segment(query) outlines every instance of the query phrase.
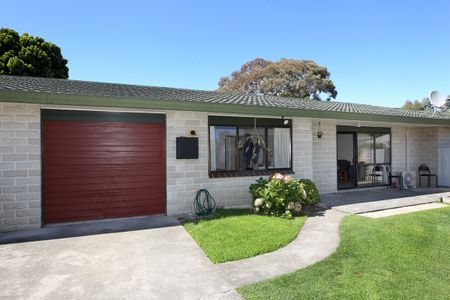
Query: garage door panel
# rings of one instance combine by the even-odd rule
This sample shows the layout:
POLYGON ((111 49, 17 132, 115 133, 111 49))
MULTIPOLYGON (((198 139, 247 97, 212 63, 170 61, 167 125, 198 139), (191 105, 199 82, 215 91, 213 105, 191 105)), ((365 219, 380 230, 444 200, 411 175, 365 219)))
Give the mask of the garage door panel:
MULTIPOLYGON (((94 159, 100 158, 117 159, 126 158, 130 159, 135 158, 151 158, 159 154, 150 152, 154 148, 149 146, 148 150, 140 150, 132 151, 134 150, 126 151, 113 151, 115 152, 107 151, 92 151, 86 152, 89 151, 85 149, 77 151, 80 152, 75 154, 69 153, 64 152, 58 155, 58 159, 77 158, 96 158, 94 159)), ((157 147, 156 150, 160 150, 157 147)), ((53 154, 50 151, 49 154, 53 154)))
MULTIPOLYGON (((141 147, 137 147, 133 145, 122 145, 124 144, 116 145, 99 145, 79 144, 73 143, 72 145, 68 145, 62 141, 58 147, 58 151, 93 151, 102 152, 114 150, 112 151, 117 152, 146 152, 145 150, 141 150, 141 147)), ((157 146, 161 146, 159 141, 152 141, 147 143, 149 147, 157 146)), ((51 153, 51 150, 48 151, 51 153)))
POLYGON ((65 147, 71 146, 76 147, 85 147, 84 145, 93 147, 110 146, 123 146, 125 145, 135 147, 133 148, 140 147, 138 149, 142 149, 141 147, 152 147, 159 146, 153 140, 158 139, 162 137, 152 137, 153 141, 132 139, 134 140, 121 141, 117 139, 86 139, 82 140, 80 139, 76 140, 76 139, 71 140, 65 139, 67 140, 57 140, 50 142, 46 142, 46 145, 51 146, 61 146, 63 151, 65 147))
POLYGON ((78 120, 44 120, 43 140, 44 218, 46 223, 63 222, 118 217, 154 214, 161 214, 165 212, 165 127, 163 123, 127 122, 116 121, 109 122, 78 120))
POLYGON ((127 189, 105 190, 98 190, 94 192, 90 191, 79 191, 71 193, 61 192, 54 192, 51 198, 47 199, 49 204, 53 203, 57 201, 60 203, 65 203, 69 201, 75 205, 79 202, 90 201, 94 201, 98 198, 104 198, 108 201, 112 202, 116 201, 124 201, 127 199, 132 199, 133 195, 140 194, 146 194, 151 201, 159 201, 157 197, 152 197, 153 195, 157 195, 164 194, 165 191, 157 189, 153 189, 150 197, 147 189, 143 188, 137 188, 135 189, 127 189))
MULTIPOLYGON (((108 132, 119 133, 124 132, 135 133, 134 129, 138 127, 142 128, 149 127, 153 128, 158 127, 164 128, 165 127, 164 123, 155 123, 149 122, 147 123, 126 122, 119 122, 115 121, 113 122, 101 121, 95 122, 74 120, 72 121, 58 120, 57 122, 63 126, 50 128, 49 127, 48 132, 71 132, 90 131, 97 132, 99 129, 103 132, 108 132), (124 123, 127 123, 127 126, 123 126, 124 123)), ((144 132, 141 134, 155 134, 152 132, 144 132)))
POLYGON ((118 186, 122 184, 131 184, 140 182, 146 184, 150 181, 156 180, 160 180, 160 174, 154 174, 154 172, 145 175, 141 175, 136 177, 132 177, 129 175, 135 175, 131 173, 127 175, 122 175, 108 176, 108 174, 104 174, 103 176, 93 176, 91 175, 87 176, 83 176, 77 177, 75 181, 73 177, 56 177, 47 183, 46 187, 59 187, 59 186, 63 188, 67 186, 79 186, 80 184, 85 185, 111 184, 117 184, 118 186))
MULTIPOLYGON (((64 217, 61 216, 61 213, 51 214, 49 215, 49 219, 53 220, 52 223, 73 222, 83 220, 83 221, 94 220, 99 220, 98 214, 94 213, 91 211, 81 211, 78 213, 72 213, 74 212, 65 213, 64 217)), ((129 208, 121 208, 107 212, 105 212, 101 217, 105 219, 112 218, 131 217, 143 215, 147 215, 160 214, 159 210, 155 209, 149 210, 144 212, 140 214, 136 214, 136 207, 131 207, 129 208)))
POLYGON ((139 140, 128 134, 121 137, 119 136, 107 138, 104 135, 103 137, 100 135, 95 137, 89 138, 85 137, 81 138, 75 137, 71 138, 67 138, 55 140, 49 143, 51 145, 62 145, 66 144, 79 145, 118 145, 116 146, 125 145, 140 145, 144 146, 149 145, 156 145, 152 140, 156 139, 160 136, 156 135, 145 137, 141 136, 139 140))
POLYGON ((46 199, 48 204, 56 207, 63 206, 72 205, 71 201, 72 202, 76 202, 77 204, 96 203, 110 203, 109 197, 114 197, 116 202, 127 201, 131 199, 148 199, 148 201, 153 202, 159 197, 163 197, 166 191, 154 191, 150 197, 146 191, 139 190, 137 191, 131 191, 122 193, 124 194, 116 193, 98 193, 92 194, 88 197, 81 197, 76 194, 71 196, 63 197, 56 194, 51 198, 46 199))
MULTIPOLYGON (((73 165, 80 166, 84 166, 88 167, 93 165, 93 164, 101 166, 103 165, 107 166, 122 165, 137 164, 139 165, 148 163, 149 158, 140 157, 134 158, 127 158, 125 157, 120 159, 104 158, 98 157, 100 158, 71 158, 67 159, 63 158, 56 158, 48 159, 48 162, 58 165, 65 166, 69 166, 73 165)), ((151 157, 152 160, 160 159, 160 157, 151 157)))
MULTIPOLYGON (((134 207, 144 212, 146 211, 150 211, 155 207, 149 208, 148 205, 149 198, 147 194, 147 197, 135 198, 130 199, 130 196, 126 201, 116 202, 112 203, 107 201, 102 201, 86 203, 77 203, 77 211, 75 214, 82 211, 90 211, 100 209, 102 209, 104 213, 114 210, 121 207, 126 208, 134 207)), ((55 205, 54 210, 53 208, 52 213, 63 213, 69 209, 70 209, 70 205, 55 205)))
POLYGON ((154 214, 158 214, 160 207, 156 206, 149 207, 144 200, 143 202, 119 203, 91 206, 82 206, 76 211, 71 210, 67 210, 67 207, 60 210, 58 210, 58 206, 55 210, 48 213, 48 217, 62 219, 66 218, 70 221, 73 221, 80 216, 89 216, 98 218, 98 211, 102 211, 102 216, 114 217, 114 215, 124 215, 124 214, 132 216, 154 214))
MULTIPOLYGON (((110 169, 106 168, 98 168, 95 170, 87 170, 83 173, 83 167, 68 166, 59 169, 62 171, 55 173, 43 171, 43 176, 47 178, 49 185, 53 184, 53 180, 66 179, 73 179, 77 180, 81 178, 85 178, 87 176, 92 178, 99 177, 104 177, 110 175, 110 169)), ((120 166, 116 166, 114 170, 116 176, 121 177, 121 176, 129 178, 131 176, 135 177, 152 175, 155 176, 155 168, 158 168, 162 165, 158 163, 159 164, 153 164, 151 169, 141 169, 135 170, 127 168, 121 168, 120 166)), ((143 165, 135 165, 137 168, 143 165)), ((164 174, 160 174, 157 176, 161 176, 164 174)))
MULTIPOLYGON (((137 179, 137 181, 124 182, 118 183, 110 183, 106 182, 102 183, 77 184, 63 185, 54 185, 46 186, 46 191, 50 192, 59 192, 74 193, 80 190, 80 186, 82 186, 82 192, 93 192, 107 190, 113 190, 118 192, 122 190, 127 190, 131 191, 135 189, 148 189, 149 181, 141 181, 141 179, 137 179)), ((156 189, 155 186, 152 190, 156 189)))

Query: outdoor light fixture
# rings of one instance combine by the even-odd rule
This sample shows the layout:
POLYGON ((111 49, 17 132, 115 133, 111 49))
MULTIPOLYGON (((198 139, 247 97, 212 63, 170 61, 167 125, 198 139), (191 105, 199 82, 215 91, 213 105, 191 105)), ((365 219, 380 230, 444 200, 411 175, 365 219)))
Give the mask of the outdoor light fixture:
POLYGON ((288 125, 289 124, 289 120, 285 119, 284 115, 283 117, 282 115, 282 121, 284 125, 288 125))
POLYGON ((317 131, 316 135, 317 133, 317 137, 320 139, 321 137, 322 139, 323 133, 321 129, 321 123, 319 122, 317 131))

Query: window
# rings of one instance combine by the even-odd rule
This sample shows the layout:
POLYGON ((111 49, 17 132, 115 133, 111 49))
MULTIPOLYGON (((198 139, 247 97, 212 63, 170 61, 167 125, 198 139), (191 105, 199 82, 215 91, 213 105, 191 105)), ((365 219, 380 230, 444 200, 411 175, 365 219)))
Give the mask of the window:
POLYGON ((373 154, 373 138, 372 134, 366 133, 358 133, 357 136, 358 142, 357 140, 358 150, 358 163, 361 164, 372 164, 374 155, 373 154))
POLYGON ((375 134, 375 155, 376 163, 379 164, 386 164, 390 163, 390 134, 375 134))
POLYGON ((215 173, 222 172, 224 176, 237 176, 270 174, 275 170, 285 170, 288 174, 292 166, 291 120, 285 120, 287 124, 280 119, 252 118, 222 117, 213 116, 209 116, 210 162, 210 172, 215 173))

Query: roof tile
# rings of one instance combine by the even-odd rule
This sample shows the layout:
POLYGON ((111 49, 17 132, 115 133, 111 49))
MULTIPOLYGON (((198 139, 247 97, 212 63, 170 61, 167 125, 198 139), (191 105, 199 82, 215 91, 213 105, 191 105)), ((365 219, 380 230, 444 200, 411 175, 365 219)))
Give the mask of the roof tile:
POLYGON ((21 91, 76 95, 101 96, 174 101, 186 101, 204 103, 214 103, 234 105, 250 105, 270 107, 278 107, 303 110, 327 111, 390 116, 423 118, 430 119, 446 119, 450 120, 450 113, 438 113, 433 115, 432 110, 421 111, 398 108, 392 108, 352 103, 314 100, 308 101, 296 98, 286 97, 266 96, 250 94, 234 93, 224 93, 213 91, 208 91, 174 88, 148 86, 108 83, 61 79, 30 77, 25 77, 0 75, 0 90, 21 91))

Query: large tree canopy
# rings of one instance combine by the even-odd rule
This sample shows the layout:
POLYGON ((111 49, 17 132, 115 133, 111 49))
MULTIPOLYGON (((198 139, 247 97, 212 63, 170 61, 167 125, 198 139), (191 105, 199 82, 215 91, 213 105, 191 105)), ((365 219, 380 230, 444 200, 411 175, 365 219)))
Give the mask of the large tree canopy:
POLYGON ((296 97, 304 99, 322 100, 325 95, 326 100, 330 100, 330 98, 336 98, 337 92, 334 84, 329 77, 331 76, 326 67, 320 66, 312 60, 303 60, 285 59, 275 62, 270 61, 259 58, 257 58, 242 65, 240 70, 233 72, 230 76, 222 77, 219 82, 219 91, 236 91, 246 93, 287 97, 296 97))
POLYGON ((6 75, 32 76, 37 77, 68 78, 68 73, 67 60, 63 58, 60 47, 39 37, 35 37, 24 33, 20 36, 16 31, 6 28, 0 28, 0 74, 6 75))
POLYGON ((403 106, 403 108, 407 109, 420 110, 425 110, 430 104, 430 100, 427 98, 423 98, 423 100, 422 101, 416 100, 410 101, 412 100, 406 100, 403 106))

